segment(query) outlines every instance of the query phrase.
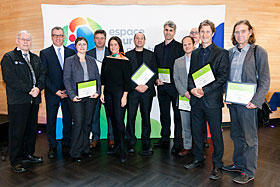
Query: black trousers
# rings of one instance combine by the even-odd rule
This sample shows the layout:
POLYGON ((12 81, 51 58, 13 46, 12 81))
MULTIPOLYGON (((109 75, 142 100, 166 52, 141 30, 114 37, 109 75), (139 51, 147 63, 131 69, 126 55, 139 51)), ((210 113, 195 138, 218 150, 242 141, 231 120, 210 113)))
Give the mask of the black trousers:
POLYGON ((148 146, 150 146, 150 137, 151 131, 150 114, 152 105, 153 97, 145 93, 140 93, 132 92, 128 94, 128 103, 127 108, 128 106, 127 119, 126 134, 128 143, 131 145, 135 145, 137 141, 137 139, 135 135, 135 124, 138 107, 140 104, 140 109, 142 121, 142 132, 141 136, 142 144, 148 146))
POLYGON ((70 146, 71 140, 72 119, 68 103, 69 98, 59 99, 55 98, 53 98, 57 96, 46 96, 46 100, 47 118, 47 131, 49 146, 51 148, 55 148, 57 147, 56 134, 56 127, 57 115, 59 107, 59 103, 61 103, 61 107, 63 118, 62 117, 63 127, 63 138, 62 142, 63 146, 70 146))
POLYGON ((26 104, 18 104, 8 105, 9 132, 9 156, 11 164, 15 164, 19 163, 28 155, 33 155, 35 151, 35 147, 37 131, 37 125, 39 105, 28 103, 26 104))
POLYGON ((180 113, 177 106, 178 95, 177 91, 173 89, 169 89, 166 85, 158 87, 158 98, 160 110, 160 119, 162 128, 161 131, 161 140, 164 141, 169 141, 169 139, 171 134, 170 125, 171 127, 170 107, 170 103, 172 103, 172 107, 174 112, 174 123, 175 127, 174 132, 174 146, 181 147, 182 145, 182 127, 180 113))
POLYGON ((116 91, 111 93, 111 92, 105 90, 104 96, 105 102, 105 107, 107 107, 112 124, 114 136, 115 146, 119 146, 120 148, 121 154, 125 154, 125 146, 124 142, 125 136, 125 126, 124 121, 125 111, 125 107, 121 107, 121 99, 123 95, 123 91, 116 91))
POLYGON ((83 101, 78 102, 74 102, 70 100, 69 101, 70 110, 74 121, 74 125, 72 127, 72 137, 70 154, 72 158, 76 158, 81 156, 82 153, 86 153, 90 152, 90 142, 89 137, 91 128, 92 118, 93 115, 95 110, 97 100, 92 98, 85 98, 81 100, 83 101))
POLYGON ((196 159, 200 161, 204 160, 204 154, 203 150, 204 142, 204 138, 205 120, 208 121, 212 140, 213 141, 214 151, 212 155, 213 165, 216 167, 220 168, 223 166, 222 159, 224 151, 224 145, 223 141, 221 125, 222 125, 222 109, 220 108, 209 108, 204 105, 202 101, 203 100, 197 100, 196 104, 192 106, 191 114, 192 126, 192 131, 194 146, 193 145, 195 158, 196 159))

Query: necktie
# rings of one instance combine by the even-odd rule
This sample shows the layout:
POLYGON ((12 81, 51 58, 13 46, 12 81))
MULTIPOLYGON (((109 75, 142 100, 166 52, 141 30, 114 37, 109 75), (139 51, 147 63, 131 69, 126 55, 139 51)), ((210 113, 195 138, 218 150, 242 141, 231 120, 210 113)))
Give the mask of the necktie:
POLYGON ((62 69, 63 71, 63 64, 64 66, 63 62, 61 52, 60 53, 61 48, 58 48, 58 58, 62 69))
POLYGON ((36 83, 36 78, 35 73, 32 66, 28 57, 28 54, 26 53, 23 54, 25 61, 26 61, 31 73, 33 83, 33 87, 35 87, 36 83))

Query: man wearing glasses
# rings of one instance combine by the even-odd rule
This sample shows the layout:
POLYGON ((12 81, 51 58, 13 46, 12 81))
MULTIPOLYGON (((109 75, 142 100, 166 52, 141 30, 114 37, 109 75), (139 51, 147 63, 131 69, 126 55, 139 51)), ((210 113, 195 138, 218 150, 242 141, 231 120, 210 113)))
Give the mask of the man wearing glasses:
POLYGON ((30 49, 32 41, 31 34, 26 31, 20 31, 17 35, 16 41, 17 47, 12 51, 5 54, 2 59, 1 64, 3 79, 6 84, 6 91, 8 107, 9 131, 9 156, 12 170, 15 172, 25 172, 27 169, 23 163, 27 162, 38 163, 43 162, 43 158, 41 157, 34 156, 37 130, 37 125, 39 105, 41 102, 41 92, 45 85, 45 80, 44 71, 40 59, 37 55, 30 52, 30 49))
POLYGON ((45 69, 46 73, 46 84, 45 97, 46 101, 47 121, 47 132, 49 144, 48 158, 55 158, 57 153, 56 146, 57 148, 56 133, 56 127, 57 115, 60 104, 61 104, 61 107, 63 119, 63 136, 62 145, 63 153, 68 153, 70 149, 71 137, 72 119, 68 105, 67 100, 68 96, 66 92, 65 87, 63 83, 63 71, 64 61, 66 58, 75 54, 75 51, 67 47, 63 46, 64 37, 64 30, 60 27, 54 27, 51 31, 51 36, 53 44, 49 47, 39 52, 42 64, 45 69))
POLYGON ((190 32, 190 36, 194 39, 195 43, 194 46, 196 50, 199 46, 200 42, 200 36, 198 30, 198 29, 199 28, 195 27, 193 28, 192 28, 190 32))

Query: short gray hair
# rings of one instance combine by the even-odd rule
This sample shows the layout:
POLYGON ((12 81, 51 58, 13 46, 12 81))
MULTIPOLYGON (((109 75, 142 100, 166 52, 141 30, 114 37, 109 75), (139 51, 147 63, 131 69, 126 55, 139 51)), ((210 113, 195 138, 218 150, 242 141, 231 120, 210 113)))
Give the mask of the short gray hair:
POLYGON ((19 39, 19 36, 24 33, 29 35, 30 36, 30 40, 32 40, 32 36, 31 33, 30 33, 26 30, 22 30, 17 33, 17 37, 15 38, 19 39))
POLYGON ((59 26, 56 26, 52 28, 51 33, 52 35, 53 33, 53 31, 56 30, 62 30, 64 35, 64 31, 63 28, 59 26))
POLYGON ((176 25, 173 21, 169 20, 170 21, 165 22, 164 27, 167 25, 175 30, 173 31, 176 31, 176 25))

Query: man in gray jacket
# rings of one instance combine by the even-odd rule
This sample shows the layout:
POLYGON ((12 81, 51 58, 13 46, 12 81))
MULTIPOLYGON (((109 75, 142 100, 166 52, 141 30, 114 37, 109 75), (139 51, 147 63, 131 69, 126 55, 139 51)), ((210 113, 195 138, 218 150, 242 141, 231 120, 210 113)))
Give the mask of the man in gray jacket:
POLYGON ((251 83, 256 84, 256 90, 250 102, 244 105, 231 103, 227 102, 230 111, 231 123, 231 130, 230 134, 234 144, 233 161, 233 165, 224 166, 223 169, 227 171, 236 171, 242 173, 233 179, 233 181, 240 184, 244 184, 253 180, 257 165, 258 150, 257 121, 257 108, 261 108, 269 89, 270 81, 270 77, 267 53, 262 47, 254 45, 255 39, 253 28, 248 20, 241 20, 234 25, 232 36, 232 43, 236 46, 229 50, 230 66, 230 74, 228 80, 241 83, 251 83))
POLYGON ((174 70, 173 75, 176 88, 179 94, 179 105, 178 107, 180 111, 181 118, 182 124, 183 144, 183 150, 178 153, 179 156, 185 156, 191 152, 192 146, 191 124, 190 115, 190 103, 189 105, 190 94, 187 89, 188 89, 188 75, 190 66, 191 54, 194 49, 194 45, 195 43, 194 39, 190 36, 185 36, 182 40, 183 49, 185 53, 185 55, 175 60, 174 66, 174 70), (189 109, 188 107, 184 108, 181 108, 180 102, 184 102, 188 103, 189 109))

